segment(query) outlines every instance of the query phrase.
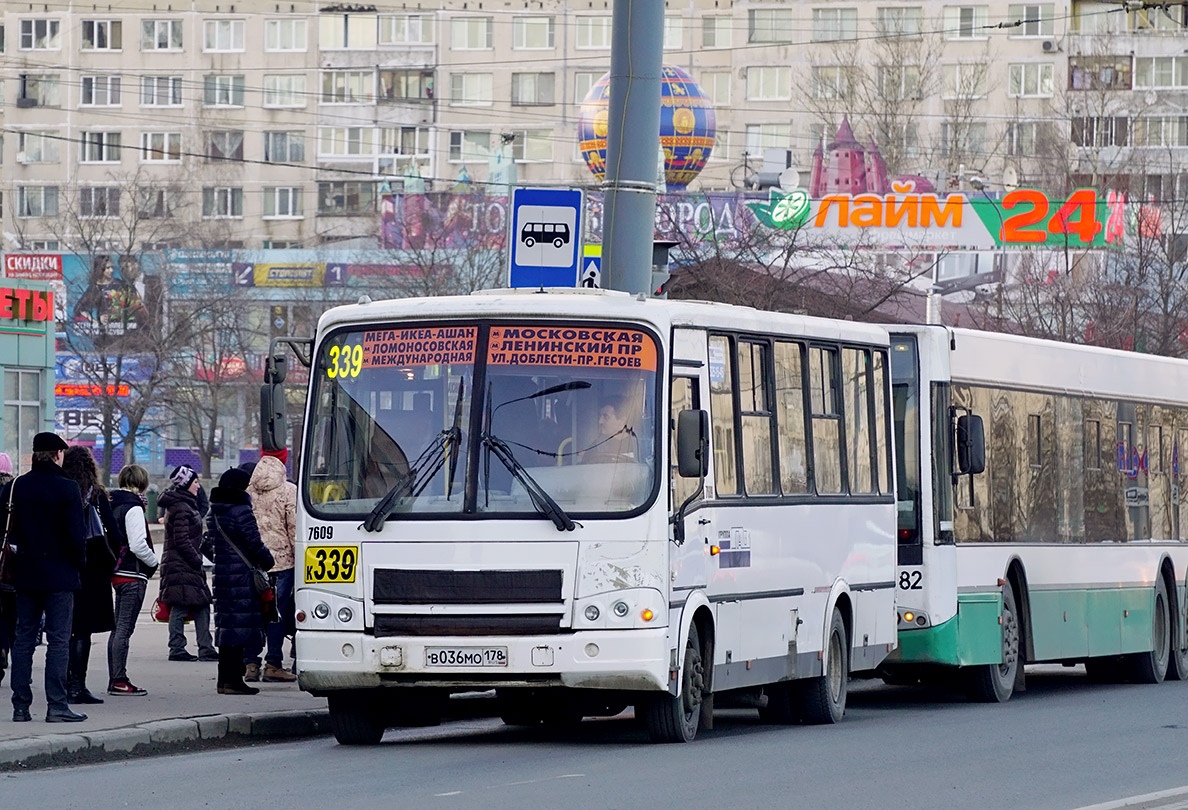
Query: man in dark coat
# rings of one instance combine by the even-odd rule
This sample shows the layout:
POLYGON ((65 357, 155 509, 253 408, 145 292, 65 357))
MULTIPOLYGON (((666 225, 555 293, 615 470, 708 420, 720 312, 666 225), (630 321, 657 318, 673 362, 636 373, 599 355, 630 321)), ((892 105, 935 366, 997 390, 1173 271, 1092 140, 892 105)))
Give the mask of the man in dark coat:
POLYGON ((218 694, 245 695, 256 694, 259 690, 244 683, 244 646, 261 646, 266 622, 260 601, 254 589, 249 563, 266 571, 274 566, 273 556, 261 540, 247 491, 250 476, 242 470, 233 467, 224 473, 211 493, 211 512, 208 518, 208 537, 213 547, 214 571, 214 602, 217 628, 215 638, 219 653, 218 694))
MULTIPOLYGON (((68 644, 71 632, 74 594, 81 586, 81 572, 85 563, 86 533, 80 489, 60 468, 67 443, 53 433, 38 433, 34 438, 31 470, 8 485, 14 487, 11 542, 16 546, 14 580, 16 591, 17 625, 12 664, 11 683, 14 722, 30 721, 32 661, 42 614, 45 618, 46 653, 45 686, 48 707, 46 722, 78 722, 87 719, 85 714, 72 712, 67 701, 68 644)), ((0 495, 6 507, 9 495, 6 488, 0 495)))

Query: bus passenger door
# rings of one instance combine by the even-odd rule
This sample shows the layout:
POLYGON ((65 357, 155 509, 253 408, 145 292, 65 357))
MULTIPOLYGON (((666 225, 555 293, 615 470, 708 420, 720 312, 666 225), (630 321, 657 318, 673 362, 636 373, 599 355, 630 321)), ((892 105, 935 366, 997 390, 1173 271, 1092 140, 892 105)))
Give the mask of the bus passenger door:
MULTIPOLYGON (((683 598, 683 594, 695 589, 704 588, 707 583, 705 541, 707 529, 705 511, 698 508, 700 496, 686 508, 684 520, 685 536, 683 544, 671 548, 672 587, 674 599, 683 598)), ((701 386, 703 381, 700 376, 682 373, 673 375, 671 387, 670 430, 670 514, 674 514, 689 496, 699 491, 701 483, 697 478, 681 478, 677 473, 676 448, 676 427, 678 414, 685 409, 699 410, 702 406, 701 386)))

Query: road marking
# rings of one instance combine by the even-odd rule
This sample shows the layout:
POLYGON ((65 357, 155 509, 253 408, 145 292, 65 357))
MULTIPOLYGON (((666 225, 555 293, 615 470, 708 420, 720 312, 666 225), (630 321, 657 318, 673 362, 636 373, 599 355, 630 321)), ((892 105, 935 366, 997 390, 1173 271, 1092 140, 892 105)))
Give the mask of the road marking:
POLYGON ((1188 785, 1164 791, 1139 795, 1115 801, 1077 808, 1077 810, 1153 810, 1188 810, 1188 785))
POLYGON ((492 786, 492 788, 498 787, 517 786, 532 784, 571 778, 581 778, 585 776, 584 774, 565 774, 552 777, 547 777, 536 779, 519 781, 510 783, 506 783, 492 786))
POLYGON ((463 791, 457 790, 458 791, 453 791, 442 793, 433 794, 436 797, 446 797, 460 795, 463 791))

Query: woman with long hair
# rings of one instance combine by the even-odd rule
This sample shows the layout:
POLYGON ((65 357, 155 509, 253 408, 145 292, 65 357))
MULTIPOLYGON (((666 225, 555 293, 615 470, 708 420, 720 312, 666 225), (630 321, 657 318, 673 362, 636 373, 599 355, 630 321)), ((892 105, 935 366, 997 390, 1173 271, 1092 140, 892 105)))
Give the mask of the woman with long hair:
POLYGON ((99 470, 89 447, 75 445, 68 448, 63 455, 62 469, 66 476, 77 483, 83 498, 85 525, 88 529, 85 564, 81 577, 81 590, 75 593, 72 630, 69 645, 69 660, 67 676, 67 699, 71 704, 95 704, 104 702, 86 688, 92 634, 112 631, 115 627, 111 578, 115 567, 115 559, 108 541, 113 519, 112 510, 108 494, 99 479, 99 470))

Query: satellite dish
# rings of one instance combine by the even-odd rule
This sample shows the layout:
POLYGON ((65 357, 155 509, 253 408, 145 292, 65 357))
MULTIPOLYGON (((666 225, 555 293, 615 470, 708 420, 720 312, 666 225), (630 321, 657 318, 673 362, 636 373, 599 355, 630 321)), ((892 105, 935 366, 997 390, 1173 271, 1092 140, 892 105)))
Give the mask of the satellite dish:
POLYGON ((1003 172, 1003 187, 1008 191, 1012 191, 1018 188, 1019 183, 1017 170, 1012 166, 1007 166, 1003 172))
POLYGON ((800 171, 794 164, 780 172, 778 176, 778 183, 779 187, 782 191, 789 192, 798 188, 800 184, 800 171))

